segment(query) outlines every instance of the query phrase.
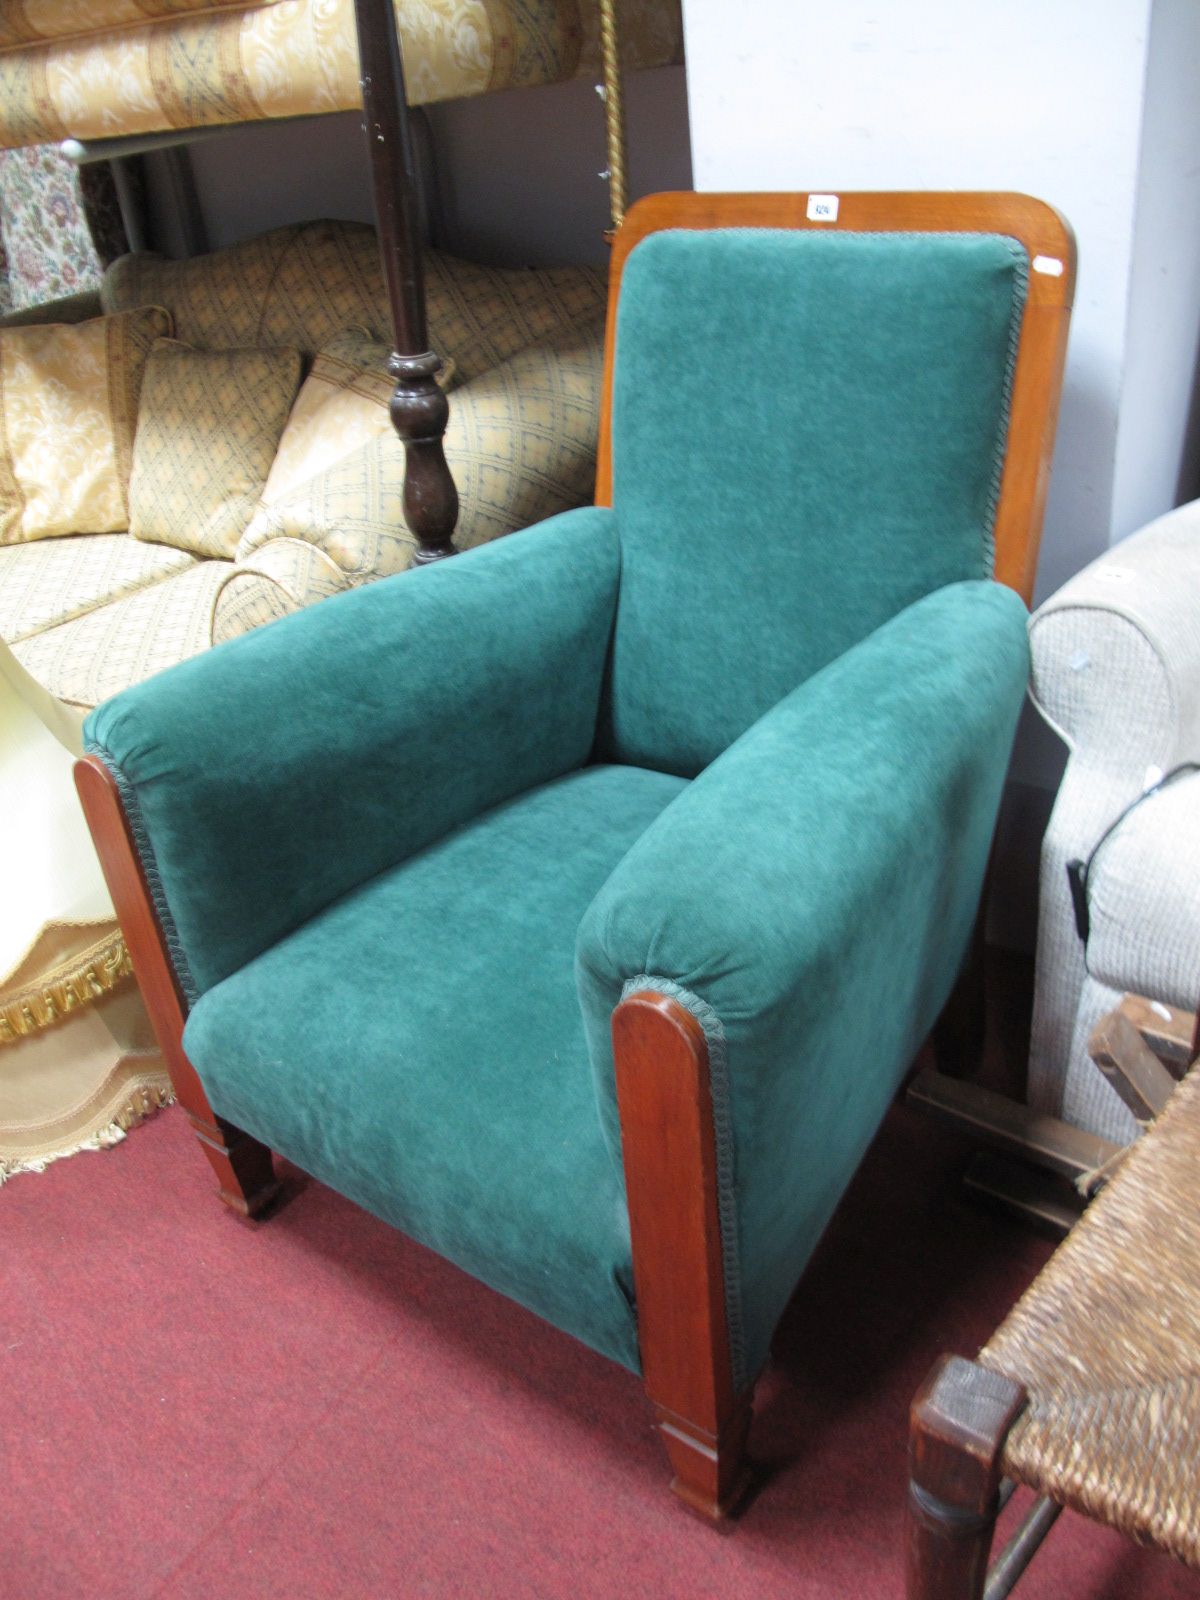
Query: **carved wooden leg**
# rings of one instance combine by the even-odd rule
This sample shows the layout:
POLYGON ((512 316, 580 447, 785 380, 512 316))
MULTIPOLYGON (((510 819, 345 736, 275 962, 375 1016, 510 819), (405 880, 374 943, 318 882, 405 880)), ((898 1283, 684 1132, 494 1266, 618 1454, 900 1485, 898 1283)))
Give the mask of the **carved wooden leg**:
POLYGON ((907 1529, 907 1600, 978 1600, 983 1593, 994 1527, 999 1508, 1000 1460, 1005 1437, 1026 1402, 1025 1390, 1009 1379, 956 1356, 942 1356, 913 1402, 910 1415, 909 1482, 907 1529))
POLYGON ((253 1216, 262 1212, 279 1193, 268 1148, 215 1115, 199 1078, 184 1050, 182 1040, 186 1008, 115 779, 102 760, 90 755, 75 763, 76 785, 148 1013, 171 1077, 176 1098, 185 1111, 218 1178, 222 1200, 240 1215, 253 1216))
POLYGON ((707 1046, 701 1026, 684 1007, 665 995, 648 991, 628 997, 613 1013, 613 1036, 642 1362, 646 1386, 675 1474, 672 1489, 688 1506, 716 1521, 729 1513, 749 1483, 744 1454, 752 1407, 752 1387, 735 1393, 730 1355, 716 1177, 717 1167, 707 1046))

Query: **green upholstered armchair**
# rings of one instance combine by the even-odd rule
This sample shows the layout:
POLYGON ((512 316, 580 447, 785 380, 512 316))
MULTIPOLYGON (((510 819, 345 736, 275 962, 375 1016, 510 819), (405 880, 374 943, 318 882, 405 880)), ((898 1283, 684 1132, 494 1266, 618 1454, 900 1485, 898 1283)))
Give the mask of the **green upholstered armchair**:
POLYGON ((1072 277, 1070 237, 1053 211, 1017 196, 841 196, 838 221, 808 222, 804 196, 658 196, 633 210, 615 246, 599 503, 481 549, 339 597, 186 662, 108 701, 90 717, 79 786, 175 1084, 232 1206, 254 1213, 273 1196, 272 1149, 645 1379, 684 1499, 714 1517, 737 1495, 753 1385, 780 1313, 915 1052, 950 994, 969 942, 1027 667, 1024 607, 1042 505, 1072 277))

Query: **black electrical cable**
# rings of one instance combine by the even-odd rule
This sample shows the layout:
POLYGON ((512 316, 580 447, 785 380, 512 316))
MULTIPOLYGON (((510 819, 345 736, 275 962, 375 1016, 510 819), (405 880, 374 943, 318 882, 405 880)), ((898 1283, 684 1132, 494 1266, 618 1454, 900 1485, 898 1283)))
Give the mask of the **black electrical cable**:
POLYGON ((1103 832, 1085 860, 1077 858, 1067 862, 1066 871, 1073 905, 1076 928, 1080 939, 1086 945, 1090 930, 1090 915, 1088 899, 1088 886, 1090 874, 1098 852, 1116 830, 1135 809, 1162 790, 1177 778, 1188 773, 1200 771, 1200 762, 1186 762, 1174 767, 1126 806, 1103 832))

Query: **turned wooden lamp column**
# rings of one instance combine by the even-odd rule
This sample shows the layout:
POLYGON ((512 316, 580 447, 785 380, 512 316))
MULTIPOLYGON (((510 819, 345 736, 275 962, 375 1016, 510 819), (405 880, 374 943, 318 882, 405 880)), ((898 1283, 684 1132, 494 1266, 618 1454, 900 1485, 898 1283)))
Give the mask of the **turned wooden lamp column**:
POLYGON ((415 167, 397 25, 392 0, 355 0, 365 127, 383 269, 390 304, 394 349, 388 365, 398 383, 389 406, 392 423, 407 452, 403 515, 418 544, 412 564, 425 565, 455 553, 451 540, 458 514, 458 494, 444 454, 443 439, 449 416, 448 400, 435 380, 443 361, 428 345, 415 167))

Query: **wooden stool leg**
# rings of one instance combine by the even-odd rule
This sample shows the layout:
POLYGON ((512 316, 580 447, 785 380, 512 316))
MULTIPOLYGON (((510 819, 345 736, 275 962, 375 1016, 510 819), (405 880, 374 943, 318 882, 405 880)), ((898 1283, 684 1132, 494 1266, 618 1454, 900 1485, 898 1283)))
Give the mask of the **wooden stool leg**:
POLYGON ((1025 1390, 1007 1378, 953 1355, 942 1357, 913 1401, 910 1417, 910 1476, 907 1517, 907 1600, 979 1600, 983 1593, 994 1527, 999 1507, 1000 1459, 1005 1437, 1025 1404, 1025 1390))

